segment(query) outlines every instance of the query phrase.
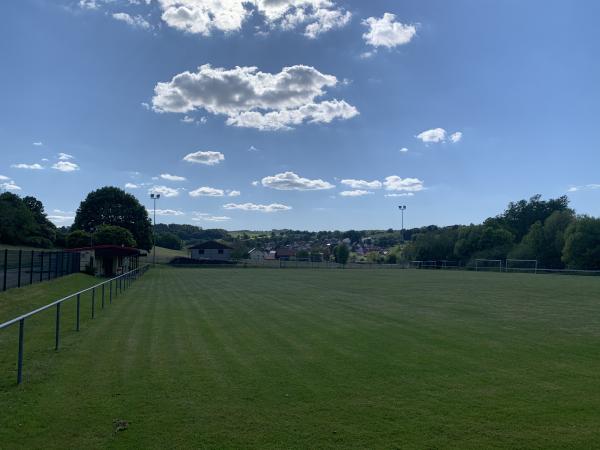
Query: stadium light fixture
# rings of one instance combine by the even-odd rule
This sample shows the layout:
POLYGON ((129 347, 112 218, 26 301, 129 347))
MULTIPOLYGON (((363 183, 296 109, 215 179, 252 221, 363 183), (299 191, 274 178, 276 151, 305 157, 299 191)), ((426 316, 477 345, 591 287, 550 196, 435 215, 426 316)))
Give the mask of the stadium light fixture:
POLYGON ((153 198, 153 222, 154 220, 153 227, 153 265, 157 264, 156 263, 156 235, 155 231, 156 221, 156 201, 160 198, 160 194, 151 193, 150 196, 152 200, 153 198))
POLYGON ((402 216, 401 235, 401 240, 404 244, 404 212, 406 209, 407 208, 406 205, 399 205, 398 207, 401 212, 402 216))

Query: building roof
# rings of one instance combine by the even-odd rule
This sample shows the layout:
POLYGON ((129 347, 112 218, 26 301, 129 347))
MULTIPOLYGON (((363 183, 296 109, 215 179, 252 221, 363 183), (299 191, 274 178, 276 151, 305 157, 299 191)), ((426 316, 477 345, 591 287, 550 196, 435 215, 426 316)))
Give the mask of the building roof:
POLYGON ((71 252, 94 251, 97 256, 129 256, 140 255, 141 251, 138 249, 129 247, 114 245, 98 245, 94 246, 78 248, 71 249, 65 250, 71 252))
POLYGON ((276 254, 279 257, 287 257, 294 256, 296 255, 296 251, 292 249, 286 248, 279 248, 281 249, 277 249, 276 254))
POLYGON ((197 250, 230 250, 234 249, 230 246, 217 241, 208 241, 196 245, 189 248, 192 250, 196 249, 197 250))

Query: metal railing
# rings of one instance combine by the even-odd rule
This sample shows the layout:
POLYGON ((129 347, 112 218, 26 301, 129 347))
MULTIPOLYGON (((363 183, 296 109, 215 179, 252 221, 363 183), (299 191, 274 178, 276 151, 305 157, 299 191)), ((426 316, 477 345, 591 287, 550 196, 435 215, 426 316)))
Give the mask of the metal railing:
POLYGON ((96 302, 96 291, 100 289, 101 308, 105 308, 106 298, 106 291, 108 291, 108 302, 112 303, 114 289, 114 297, 116 297, 131 286, 135 281, 149 269, 149 265, 145 265, 118 276, 82 290, 8 321, 0 324, 0 330, 7 328, 15 324, 19 324, 18 350, 17 367, 17 384, 21 384, 23 377, 24 334, 25 320, 42 312, 56 307, 55 326, 55 350, 58 351, 60 344, 60 335, 61 305, 68 300, 76 298, 76 316, 75 331, 80 331, 81 299, 81 295, 91 291, 91 318, 95 318, 96 302))

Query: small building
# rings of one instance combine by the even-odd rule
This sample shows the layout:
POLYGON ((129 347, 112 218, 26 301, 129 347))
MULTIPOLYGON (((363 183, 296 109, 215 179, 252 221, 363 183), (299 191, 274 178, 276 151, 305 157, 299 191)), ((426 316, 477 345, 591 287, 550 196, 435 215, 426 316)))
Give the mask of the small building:
POLYGON ((265 253, 265 260, 276 260, 276 253, 278 253, 274 250, 272 250, 270 251, 265 253))
POLYGON ((68 250, 71 252, 76 252, 80 253, 80 271, 92 273, 97 276, 101 276, 110 277, 124 273, 139 267, 139 257, 141 253, 139 249, 115 245, 97 245, 95 246, 73 249, 68 250))
POLYGON ((292 259, 296 256, 296 252, 294 249, 288 248, 280 248, 276 250, 276 259, 283 260, 288 260, 292 259))
POLYGON ((191 255, 191 259, 202 260, 211 260, 226 261, 231 259, 233 248, 230 246, 217 241, 208 241, 203 243, 190 247, 191 255))
POLYGON ((248 252, 249 259, 255 261, 261 261, 267 259, 267 253, 259 249, 255 248, 254 248, 248 252))

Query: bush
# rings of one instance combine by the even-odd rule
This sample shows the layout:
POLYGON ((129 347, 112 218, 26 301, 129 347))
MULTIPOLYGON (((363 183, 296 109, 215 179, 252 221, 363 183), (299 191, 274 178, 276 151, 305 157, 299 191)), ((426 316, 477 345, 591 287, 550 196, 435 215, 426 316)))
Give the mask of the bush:
POLYGON ((181 239, 176 235, 172 233, 168 232, 156 233, 156 246, 174 250, 181 250, 183 245, 181 239))
POLYGON ((109 225, 100 225, 97 229, 93 236, 94 245, 116 245, 130 247, 134 247, 137 245, 132 233, 128 230, 119 226, 109 225))
POLYGON ((67 248, 77 248, 86 247, 90 246, 91 242, 91 234, 81 230, 77 230, 68 234, 66 238, 66 244, 67 248))

